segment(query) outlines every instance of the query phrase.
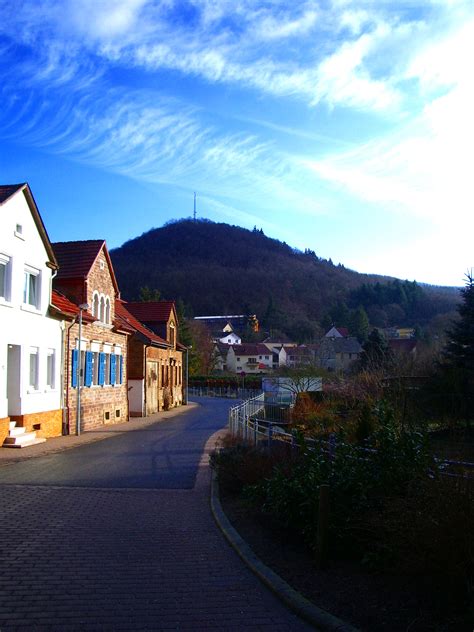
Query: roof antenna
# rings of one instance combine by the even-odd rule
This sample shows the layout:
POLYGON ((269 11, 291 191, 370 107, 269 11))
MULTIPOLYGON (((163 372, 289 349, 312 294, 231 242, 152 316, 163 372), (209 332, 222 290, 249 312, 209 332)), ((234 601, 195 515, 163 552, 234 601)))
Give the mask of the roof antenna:
POLYGON ((194 222, 196 222, 196 192, 194 192, 194 222))

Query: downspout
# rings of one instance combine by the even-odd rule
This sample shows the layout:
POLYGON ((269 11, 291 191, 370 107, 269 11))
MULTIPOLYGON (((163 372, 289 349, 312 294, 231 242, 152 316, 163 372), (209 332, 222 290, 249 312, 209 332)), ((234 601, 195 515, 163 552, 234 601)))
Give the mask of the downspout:
POLYGON ((189 349, 190 348, 186 347, 186 361, 185 380, 185 405, 188 405, 188 353, 189 349))
MULTIPOLYGON (((147 364, 147 350, 150 345, 144 344, 144 354, 142 371, 144 376, 143 381, 143 397, 142 416, 146 418, 147 408, 147 376, 146 372, 147 364)), ((159 388, 157 394, 159 398, 159 388)), ((158 405, 159 407, 159 400, 158 405)))
MULTIPOLYGON (((65 389, 65 382, 64 369, 65 363, 64 352, 65 330, 65 322, 63 318, 60 323, 61 333, 60 367, 60 405, 62 413, 62 434, 65 434, 66 421, 67 391, 67 386, 65 389)), ((54 310, 55 308, 52 302, 53 280, 58 275, 58 269, 53 270, 50 279, 49 304, 54 310)))
POLYGON ((69 374, 70 354, 70 331, 73 326, 77 321, 78 316, 75 316, 71 324, 67 329, 67 344, 66 365, 65 378, 64 386, 66 394, 66 401, 65 414, 63 417, 63 428, 64 434, 69 434, 69 418, 70 414, 69 405, 69 391, 67 379, 69 374))

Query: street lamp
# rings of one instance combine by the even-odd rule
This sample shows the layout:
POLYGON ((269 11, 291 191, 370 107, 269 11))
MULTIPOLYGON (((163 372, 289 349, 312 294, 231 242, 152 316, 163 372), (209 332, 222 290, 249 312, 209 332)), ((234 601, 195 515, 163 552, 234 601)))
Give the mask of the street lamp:
POLYGON ((81 413, 80 409, 81 403, 81 388, 82 366, 81 348, 82 330, 82 315, 83 311, 89 310, 89 306, 87 303, 79 304, 79 319, 78 342, 78 360, 76 368, 77 397, 76 418, 76 432, 77 436, 80 436, 80 431, 81 413))

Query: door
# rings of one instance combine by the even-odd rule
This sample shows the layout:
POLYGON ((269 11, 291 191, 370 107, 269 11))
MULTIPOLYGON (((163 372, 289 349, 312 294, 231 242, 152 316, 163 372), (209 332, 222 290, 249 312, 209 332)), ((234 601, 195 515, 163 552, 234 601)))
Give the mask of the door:
POLYGON ((21 347, 18 345, 14 345, 8 344, 7 367, 7 384, 8 416, 21 414, 21 347))
POLYGON ((146 392, 146 415, 152 414, 158 411, 158 363, 155 361, 147 360, 146 392))

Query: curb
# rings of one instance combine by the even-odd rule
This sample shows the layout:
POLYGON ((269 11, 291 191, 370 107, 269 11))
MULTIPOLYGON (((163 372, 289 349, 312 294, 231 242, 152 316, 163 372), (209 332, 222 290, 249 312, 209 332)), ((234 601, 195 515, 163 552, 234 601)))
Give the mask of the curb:
POLYGON ((107 426, 107 430, 98 429, 83 432, 78 438, 76 435, 65 435, 58 437, 53 437, 49 439, 52 443, 56 438, 62 442, 53 446, 47 441, 39 446, 34 446, 26 453, 21 453, 21 450, 6 450, 7 454, 2 453, 0 456, 0 468, 7 467, 28 460, 48 456, 112 438, 125 433, 145 429, 151 425, 165 421, 178 416, 192 409, 201 406, 196 402, 188 402, 188 404, 166 411, 160 411, 161 416, 155 420, 151 414, 149 417, 131 417, 126 421, 119 424, 112 424, 107 426), (38 447, 37 451, 33 448, 38 447))
POLYGON ((218 526, 229 543, 248 567, 253 571, 268 588, 296 614, 317 629, 330 632, 360 632, 356 628, 316 606, 294 589, 284 580, 261 561, 230 523, 222 508, 219 497, 219 490, 216 472, 212 470, 210 498, 211 511, 218 526))

